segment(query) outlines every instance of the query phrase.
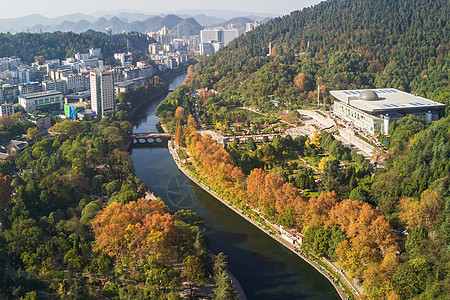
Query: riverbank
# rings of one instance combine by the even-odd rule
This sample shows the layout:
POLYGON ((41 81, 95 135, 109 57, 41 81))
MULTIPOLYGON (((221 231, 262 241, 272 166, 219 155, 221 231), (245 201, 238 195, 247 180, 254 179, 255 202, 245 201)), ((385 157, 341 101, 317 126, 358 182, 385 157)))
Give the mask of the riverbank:
MULTIPOLYGON (((299 251, 297 247, 287 241, 278 234, 274 234, 255 220, 233 205, 210 188, 201 181, 193 176, 182 164, 177 152, 177 148, 171 146, 171 143, 168 143, 168 149, 174 161, 181 172, 199 186, 233 211, 281 244, 290 250, 313 267, 331 282, 338 293, 341 299, 347 299, 349 298, 347 294, 340 284, 335 278, 333 274, 328 271, 318 263, 305 254, 299 251)), ((266 221, 271 228, 277 228, 276 225, 266 221)))
POLYGON ((188 66, 184 65, 177 69, 172 72, 170 72, 170 75, 164 76, 164 82, 166 82, 167 86, 166 88, 158 93, 151 96, 145 101, 141 103, 130 112, 129 115, 131 120, 133 119, 135 113, 143 107, 147 105, 156 99, 158 99, 167 95, 169 90, 169 86, 170 82, 172 82, 174 78, 185 73, 188 66))
POLYGON ((145 101, 140 104, 131 111, 129 115, 130 119, 133 119, 135 112, 137 111, 146 105, 147 105, 156 99, 160 98, 166 95, 168 91, 168 88, 165 89, 161 91, 161 92, 151 96, 145 101))

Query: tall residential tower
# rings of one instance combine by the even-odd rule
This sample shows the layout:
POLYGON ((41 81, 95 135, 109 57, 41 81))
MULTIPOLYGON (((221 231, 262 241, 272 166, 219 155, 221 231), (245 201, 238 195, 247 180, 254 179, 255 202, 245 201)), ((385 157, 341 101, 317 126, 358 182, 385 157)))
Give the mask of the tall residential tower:
POLYGON ((115 111, 114 86, 113 80, 113 76, 112 72, 91 72, 90 75, 91 101, 91 108, 100 118, 115 111))

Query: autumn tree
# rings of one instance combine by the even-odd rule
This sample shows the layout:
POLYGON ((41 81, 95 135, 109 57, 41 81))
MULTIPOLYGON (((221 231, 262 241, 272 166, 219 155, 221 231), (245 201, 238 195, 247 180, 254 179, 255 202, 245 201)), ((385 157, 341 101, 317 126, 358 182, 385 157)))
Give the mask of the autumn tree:
POLYGON ((179 119, 182 120, 184 120, 186 116, 185 115, 185 111, 183 107, 179 106, 178 106, 175 112, 174 116, 179 119))
POLYGON ((170 249, 173 247, 175 238, 175 229, 172 216, 168 213, 168 209, 162 202, 156 201, 149 201, 142 198, 127 204, 114 203, 98 213, 96 217, 91 221, 95 237, 95 250, 101 251, 117 259, 127 256, 139 258, 154 256, 158 258, 170 257, 174 253, 170 249))
POLYGON ((40 138, 40 134, 37 128, 33 127, 29 128, 28 129, 27 133, 27 137, 35 142, 37 142, 40 138))
POLYGON ((398 247, 388 220, 382 215, 378 209, 374 209, 370 204, 359 201, 344 200, 333 207, 329 215, 328 226, 337 226, 346 235, 347 239, 338 245, 336 252, 340 261, 347 270, 354 276, 362 276, 365 270, 373 264, 378 264, 382 261, 384 254, 394 251, 398 247))
POLYGON ((188 119, 187 123, 189 127, 191 127, 195 129, 197 129, 199 126, 197 122, 194 117, 190 114, 188 118, 188 119))
POLYGON ((191 65, 187 68, 187 74, 185 79, 182 84, 187 86, 191 86, 193 78, 194 78, 194 67, 195 66, 191 65))
POLYGON ((301 92, 305 91, 305 88, 306 78, 304 73, 298 73, 294 78, 294 83, 295 85, 299 90, 301 92))
POLYGON ((313 135, 311 139, 311 141, 318 149, 320 146, 320 138, 318 133, 316 129, 313 133, 313 135))
POLYGON ((430 229, 434 226, 439 225, 442 219, 443 200, 439 193, 429 190, 425 190, 421 195, 420 200, 416 200, 412 198, 401 198, 399 204, 399 214, 400 220, 404 222, 408 227, 413 228, 418 226, 430 229))
POLYGON ((174 141, 177 146, 181 145, 180 144, 183 133, 183 131, 182 127, 180 123, 180 121, 178 121, 177 124, 175 131, 174 141))

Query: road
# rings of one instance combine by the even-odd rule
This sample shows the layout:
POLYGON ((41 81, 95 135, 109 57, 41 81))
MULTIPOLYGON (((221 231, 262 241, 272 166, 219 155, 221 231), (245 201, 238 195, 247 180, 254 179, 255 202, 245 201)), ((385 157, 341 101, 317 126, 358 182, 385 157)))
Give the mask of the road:
POLYGON ((344 146, 352 150, 354 150, 359 154, 364 155, 366 159, 371 159, 374 147, 363 141, 360 138, 356 137, 354 131, 346 127, 341 127, 344 125, 338 123, 329 116, 323 116, 315 111, 309 110, 298 110, 301 116, 302 120, 308 128, 307 132, 310 132, 311 128, 316 128, 320 130, 332 127, 336 125, 339 131, 339 135, 333 135, 337 140, 341 141, 344 146))

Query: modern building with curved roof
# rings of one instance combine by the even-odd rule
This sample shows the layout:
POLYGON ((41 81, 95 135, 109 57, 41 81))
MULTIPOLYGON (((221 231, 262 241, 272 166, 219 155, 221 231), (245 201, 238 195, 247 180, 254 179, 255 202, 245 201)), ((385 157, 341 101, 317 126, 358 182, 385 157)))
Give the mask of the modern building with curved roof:
POLYGON ((335 115, 349 122, 353 123, 355 127, 359 128, 373 135, 380 133, 388 134, 389 124, 394 121, 410 115, 415 115, 419 117, 425 118, 429 121, 436 121, 445 116, 445 105, 431 100, 391 88, 384 89, 348 90, 340 90, 330 91, 330 93, 335 99, 333 109, 335 115))

